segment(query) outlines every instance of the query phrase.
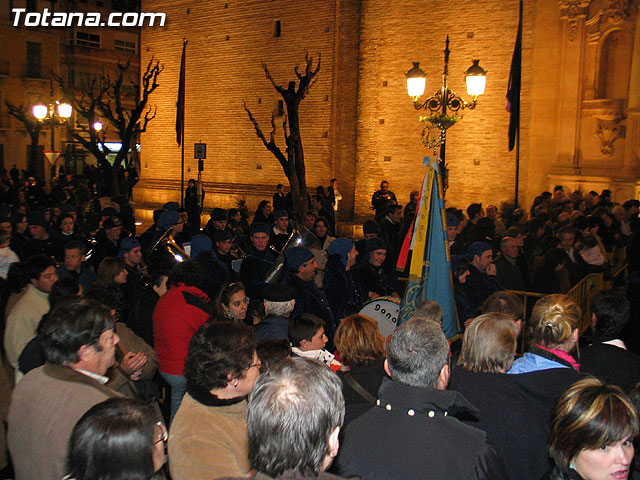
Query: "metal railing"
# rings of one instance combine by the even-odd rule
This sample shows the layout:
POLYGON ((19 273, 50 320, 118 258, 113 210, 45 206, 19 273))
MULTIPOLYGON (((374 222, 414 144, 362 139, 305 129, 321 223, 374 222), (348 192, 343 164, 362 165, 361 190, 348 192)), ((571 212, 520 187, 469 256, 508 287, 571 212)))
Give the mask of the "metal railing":
MULTIPOLYGON (((603 273, 592 273, 587 275, 569 290, 566 294, 573 299, 580 308, 581 316, 579 326, 581 334, 590 327, 591 321, 591 300, 597 293, 605 289, 605 285, 603 273)), ((524 307, 523 312, 523 330, 525 334, 521 336, 521 343, 520 348, 524 351, 525 347, 526 328, 533 306, 538 299, 547 295, 543 293, 524 291, 518 291, 510 290, 509 292, 518 296, 523 302, 524 307)), ((626 272, 627 265, 624 265, 612 275, 615 280, 626 272)))
POLYGON ((573 299, 580 308, 581 313, 580 326, 580 332, 583 333, 591 324, 591 300, 593 296, 604 289, 603 273, 593 273, 586 276, 566 293, 567 295, 573 299))

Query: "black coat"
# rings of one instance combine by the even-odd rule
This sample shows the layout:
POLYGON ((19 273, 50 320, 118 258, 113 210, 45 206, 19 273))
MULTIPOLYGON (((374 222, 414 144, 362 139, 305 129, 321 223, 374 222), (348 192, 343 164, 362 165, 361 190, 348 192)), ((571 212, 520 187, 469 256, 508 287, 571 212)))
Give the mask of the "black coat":
POLYGON ((205 272, 205 282, 201 289, 211 298, 215 298, 222 285, 233 280, 231 272, 223 262, 219 260, 218 256, 212 251, 204 251, 206 252, 201 252, 195 260, 198 263, 202 266, 205 272))
POLYGON ((337 326, 336 322, 326 297, 323 291, 319 289, 313 281, 305 281, 300 278, 294 273, 290 273, 287 284, 294 288, 295 292, 295 305, 292 316, 303 313, 309 313, 317 316, 325 321, 325 333, 331 342, 337 326))
POLYGON ((472 265, 469 265, 469 274, 464 285, 465 293, 470 303, 471 307, 475 310, 494 292, 504 290, 495 276, 487 275, 486 273, 482 272, 472 265))
POLYGON ((357 365, 352 367, 348 372, 338 371, 337 374, 342 382, 342 388, 345 401, 345 426, 353 420, 372 408, 374 404, 370 402, 354 389, 345 378, 347 374, 371 395, 377 399, 380 386, 384 378, 388 378, 384 369, 384 362, 385 358, 382 357, 377 359, 369 365, 357 365))
POLYGON ((261 291, 266 284, 264 281, 268 272, 272 266, 275 258, 271 252, 267 250, 261 251, 256 250, 252 245, 247 255, 243 260, 240 271, 240 280, 245 286, 247 295, 252 299, 260 297, 261 291))
POLYGON ((487 441, 485 432, 466 425, 453 416, 465 413, 471 413, 476 410, 457 392, 412 387, 404 385, 389 379, 384 379, 379 391, 379 404, 348 425, 337 461, 338 474, 344 476, 359 475, 363 480, 392 479, 430 480, 441 479, 485 479, 498 480, 507 478, 502 461, 487 441))
POLYGON ((501 286, 509 290, 526 291, 527 287, 524 275, 522 273, 517 263, 515 265, 509 262, 502 254, 499 258, 494 261, 497 271, 497 279, 501 286))
POLYGON ((583 480, 582 478, 575 470, 565 471, 561 469, 554 465, 552 469, 544 478, 544 480, 583 480))
POLYGON ((342 319, 352 314, 357 313, 368 298, 368 291, 363 292, 358 290, 354 283, 351 270, 346 271, 338 255, 330 255, 325 268, 324 279, 324 291, 335 319, 339 322, 342 319))
POLYGON ((142 288, 134 298, 133 307, 129 312, 125 322, 130 329, 137 335, 143 339, 147 344, 153 347, 154 343, 153 332, 153 322, 152 318, 155 307, 160 297, 153 289, 151 284, 148 287, 142 288))
POLYGON ((510 375, 498 373, 473 372, 457 366, 452 372, 448 388, 459 392, 477 408, 479 412, 476 416, 462 419, 469 425, 480 429, 486 432, 489 440, 503 460, 510 480, 539 480, 549 469, 551 465, 548 459, 547 448, 549 425, 545 419, 549 416, 544 402, 540 403, 535 395, 519 387, 520 383, 526 380, 528 374, 510 375))
POLYGON ((394 291, 393 287, 389 284, 388 279, 382 267, 373 267, 368 261, 364 261, 353 267, 352 272, 353 280, 355 288, 360 292, 365 292, 366 297, 368 300, 368 292, 372 291, 381 296, 390 296, 394 291))
POLYGON ((614 384, 622 388, 625 392, 629 392, 640 380, 640 356, 629 351, 616 346, 603 343, 596 343, 580 350, 580 357, 581 371, 595 376, 607 383, 614 384))
POLYGON ((395 271, 398 258, 402 245, 404 239, 401 236, 401 231, 402 225, 393 223, 386 217, 380 221, 380 231, 379 238, 381 238, 385 241, 387 248, 387 254, 383 266, 386 272, 395 271))
POLYGON ((50 234, 49 239, 43 240, 30 239, 23 245, 21 251, 15 253, 19 253, 20 260, 24 262, 30 258, 37 255, 44 255, 53 258, 57 261, 62 262, 64 259, 64 245, 61 240, 50 234))
POLYGON ((289 318, 277 315, 267 315, 261 322, 254 327, 255 332, 258 340, 288 340, 288 334, 289 318))

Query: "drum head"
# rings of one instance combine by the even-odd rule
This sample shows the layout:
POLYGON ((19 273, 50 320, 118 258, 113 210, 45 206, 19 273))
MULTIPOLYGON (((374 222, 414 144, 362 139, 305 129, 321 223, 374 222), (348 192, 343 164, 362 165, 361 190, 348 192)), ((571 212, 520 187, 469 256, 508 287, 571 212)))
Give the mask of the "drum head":
POLYGON ((390 297, 379 297, 365 304, 362 308, 359 313, 372 319, 377 322, 381 334, 385 338, 392 334, 396 327, 399 313, 399 302, 397 299, 390 297))

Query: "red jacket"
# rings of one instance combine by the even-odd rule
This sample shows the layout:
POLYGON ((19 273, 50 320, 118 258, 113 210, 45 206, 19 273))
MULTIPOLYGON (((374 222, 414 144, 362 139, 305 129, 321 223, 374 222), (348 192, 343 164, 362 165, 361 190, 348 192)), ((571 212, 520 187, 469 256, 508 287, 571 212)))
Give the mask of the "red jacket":
POLYGON ((153 313, 154 347, 158 354, 158 370, 164 373, 174 375, 182 375, 190 341, 195 331, 211 317, 211 308, 210 301, 207 295, 197 287, 182 284, 172 287, 160 298, 153 313))

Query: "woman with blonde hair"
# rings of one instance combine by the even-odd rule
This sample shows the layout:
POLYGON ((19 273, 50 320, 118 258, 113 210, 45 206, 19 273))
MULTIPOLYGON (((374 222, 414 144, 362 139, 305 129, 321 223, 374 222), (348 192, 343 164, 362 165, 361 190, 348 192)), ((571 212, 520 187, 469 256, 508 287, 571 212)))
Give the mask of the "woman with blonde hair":
POLYGON ((346 412, 345 424, 355 418, 368 409, 375 403, 382 380, 386 375, 384 369, 385 352, 384 339, 379 330, 377 323, 368 317, 356 313, 342 320, 335 334, 334 341, 340 356, 343 366, 338 375, 342 381, 345 400, 346 412))
POLYGON ((580 333, 580 310, 576 303, 567 295, 559 294, 552 294, 539 299, 534 306, 529 323, 528 331, 530 346, 529 351, 522 357, 515 361, 508 373, 515 374, 562 368, 569 368, 579 372, 579 364, 570 354, 577 346, 580 333))
POLYGON ((619 387, 606 384, 595 378, 589 377, 574 384, 559 398, 553 412, 552 428, 549 443, 549 451, 554 462, 553 470, 544 478, 548 480, 589 480, 612 479, 624 480, 629 477, 634 454, 633 440, 639 433, 638 416, 632 403, 619 387))
POLYGON ((473 372, 505 373, 510 369, 514 359, 518 331, 516 324, 510 315, 502 313, 493 312, 476 317, 468 327, 465 333, 461 353, 458 361, 459 365, 473 372))
POLYGON ((479 411, 464 422, 484 431, 503 461, 510 480, 523 478, 540 479, 548 470, 547 451, 548 425, 539 420, 539 407, 534 394, 527 390, 527 380, 518 375, 506 375, 513 362, 517 344, 518 328, 512 316, 505 313, 492 312, 476 317, 466 328, 458 364, 453 370, 450 377, 449 389, 460 393, 479 411))

